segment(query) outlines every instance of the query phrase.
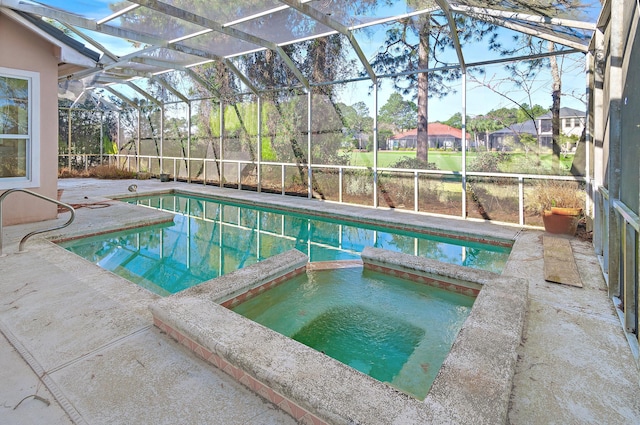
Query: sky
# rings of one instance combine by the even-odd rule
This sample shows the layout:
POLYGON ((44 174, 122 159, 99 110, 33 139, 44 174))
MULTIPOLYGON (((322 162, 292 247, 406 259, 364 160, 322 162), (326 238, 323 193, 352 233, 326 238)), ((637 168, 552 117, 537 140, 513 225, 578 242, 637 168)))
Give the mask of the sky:
MULTIPOLYGON (((505 84, 504 79, 508 76, 502 64, 485 68, 485 75, 480 77, 496 89, 493 91, 480 86, 469 79, 467 83, 466 107, 468 116, 479 115, 501 107, 516 107, 515 103, 495 92, 502 93, 516 101, 540 105, 547 108, 551 105, 550 82, 550 73, 544 70, 533 83, 530 91, 532 99, 527 99, 527 93, 511 84, 505 84)), ((113 13, 108 5, 115 2, 110 0, 41 0, 42 3, 80 14, 88 18, 99 19, 113 13)), ((582 55, 576 53, 571 60, 564 60, 565 70, 562 75, 563 93, 574 93, 581 95, 585 93, 586 79, 582 55)), ((443 121, 461 110, 462 99, 460 82, 453 83, 457 92, 440 99, 431 98, 429 102, 429 121, 443 121)), ((385 32, 390 26, 386 24, 355 31, 354 34, 367 58, 372 58, 385 38, 385 32)), ((369 88, 370 82, 348 84, 346 89, 340 94, 340 100, 348 105, 361 101, 365 102, 372 113, 374 109, 374 101, 369 88)), ((466 42, 463 46, 463 54, 467 63, 490 59, 496 59, 500 57, 498 53, 488 51, 486 40, 466 42)), ((116 55, 124 55, 134 50, 127 41, 87 31, 93 37, 116 55)), ((378 106, 382 107, 393 92, 391 82, 383 80, 378 93, 378 106)), ((585 104, 570 96, 563 96, 561 105, 584 110, 585 104)), ((400 1, 390 7, 394 10, 384 11, 384 14, 404 13, 408 11, 405 2, 400 1)), ((507 47, 512 42, 513 30, 501 29, 500 38, 507 47)), ((456 54, 452 51, 442 55, 444 60, 451 63, 457 63, 456 54)), ((117 25, 117 19, 110 24, 117 25)), ((406 96, 406 100, 416 100, 406 96)))
MULTIPOLYGON (((532 86, 527 90, 523 90, 508 80, 509 75, 504 64, 479 67, 472 67, 468 70, 466 105, 467 115, 479 115, 501 107, 511 108, 518 107, 516 103, 538 104, 546 108, 551 107, 551 75, 548 69, 541 71, 535 79, 526 81, 532 86), (480 69, 484 71, 484 76, 477 73, 480 69), (481 83, 495 88, 490 90, 481 83), (481 82, 474 82, 472 75, 481 82), (502 96, 498 92, 509 97, 502 96)), ((563 97, 560 105, 586 111, 584 102, 587 83, 585 69, 584 54, 576 53, 562 58, 558 56, 558 63, 561 68, 563 97)), ((451 84, 455 92, 441 99, 429 98, 428 121, 445 121, 462 108, 461 81, 451 84)), ((487 40, 466 42, 461 46, 466 64, 501 58, 500 53, 489 51, 487 40)), ((378 46, 383 45, 387 24, 368 29, 367 33, 354 33, 367 58, 372 58, 378 46)), ((364 90, 364 86, 370 86, 369 81, 365 84, 350 84, 341 95, 341 100, 348 105, 360 100, 366 103, 371 112, 374 108, 374 101, 368 90, 364 90)), ((381 79, 382 83, 378 91, 378 106, 382 107, 394 90, 390 81, 381 79)), ((515 32, 507 29, 499 29, 499 38, 505 47, 511 45, 515 32)), ((453 65, 458 63, 456 53, 452 51, 440 56, 453 65)), ((411 96, 405 96, 405 100, 417 101, 411 96)))
MULTIPOLYGON (((467 115, 473 116, 484 114, 493 109, 518 107, 516 103, 538 104, 546 108, 551 107, 551 77, 548 71, 542 72, 529 91, 531 95, 531 102, 527 92, 503 80, 508 75, 503 67, 492 66, 486 70, 485 78, 480 77, 480 81, 486 81, 486 84, 493 85, 501 81, 495 91, 468 79, 467 84, 466 109, 467 115), (515 101, 514 102, 496 92, 502 93, 515 101)), ((574 66, 572 70, 562 74, 562 90, 565 94, 561 100, 561 107, 569 107, 580 110, 587 110, 584 102, 574 97, 584 95, 586 88, 586 75, 583 66, 574 66)), ((433 98, 429 100, 429 109, 428 118, 430 122, 437 121, 445 121, 455 113, 461 111, 462 106, 461 85, 455 83, 455 93, 440 99, 433 98)), ((381 108, 394 91, 390 82, 383 82, 379 95, 378 103, 381 108)), ((359 95, 360 99, 364 101, 372 112, 373 110, 373 97, 359 95)), ((358 95, 350 94, 349 99, 358 99, 358 95)), ((406 100, 417 101, 410 96, 405 96, 406 100)), ((577 56, 575 60, 582 60, 577 56)))

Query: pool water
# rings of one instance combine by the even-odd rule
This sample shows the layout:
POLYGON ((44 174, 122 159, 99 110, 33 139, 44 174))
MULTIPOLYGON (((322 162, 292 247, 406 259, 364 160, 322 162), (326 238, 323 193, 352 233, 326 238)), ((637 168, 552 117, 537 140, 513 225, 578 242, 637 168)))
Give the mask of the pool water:
POLYGON ((137 197, 127 202, 175 213, 173 225, 157 225, 104 234, 60 243, 63 247, 104 268, 111 271, 160 295, 168 295, 294 248, 308 255, 311 262, 322 261, 359 259, 359 254, 366 245, 430 258, 449 263, 498 272, 502 271, 510 252, 508 247, 471 242, 372 226, 354 224, 265 208, 251 207, 216 200, 177 194, 137 197))
POLYGON ((422 400, 428 392, 463 323, 470 311, 475 298, 356 267, 343 269, 308 271, 258 295, 233 308, 235 312, 326 354, 370 376, 422 400))

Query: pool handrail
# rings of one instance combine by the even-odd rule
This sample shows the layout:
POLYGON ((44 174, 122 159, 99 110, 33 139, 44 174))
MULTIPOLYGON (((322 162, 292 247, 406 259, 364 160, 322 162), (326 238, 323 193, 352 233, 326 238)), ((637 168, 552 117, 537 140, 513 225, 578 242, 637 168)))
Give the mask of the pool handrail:
POLYGON ((64 224, 49 228, 34 231, 29 233, 22 238, 19 244, 19 252, 24 251, 24 245, 28 239, 34 235, 64 228, 70 225, 75 220, 75 209, 70 205, 65 203, 29 190, 20 188, 14 188, 5 191, 0 197, 0 256, 4 255, 2 251, 3 245, 2 203, 8 195, 14 192, 22 192, 61 206, 69 210, 71 214, 69 219, 64 224))

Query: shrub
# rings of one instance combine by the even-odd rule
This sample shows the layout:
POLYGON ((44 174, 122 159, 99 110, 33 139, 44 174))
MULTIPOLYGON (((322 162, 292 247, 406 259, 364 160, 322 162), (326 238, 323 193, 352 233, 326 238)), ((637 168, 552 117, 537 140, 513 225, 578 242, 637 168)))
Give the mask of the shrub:
POLYGON ((507 154, 500 152, 481 152, 471 161, 467 168, 469 171, 486 172, 501 172, 499 165, 507 160, 507 154))
POLYGON ((531 212, 540 214, 544 211, 554 207, 583 208, 585 203, 585 198, 586 194, 581 183, 569 181, 550 180, 546 180, 537 183, 529 190, 525 192, 525 209, 531 212))
POLYGON ((77 170, 66 168, 59 169, 58 176, 60 178, 88 178, 90 177, 102 179, 133 179, 137 177, 137 173, 134 171, 129 171, 115 166, 101 165, 99 166, 93 167, 87 170, 77 170))
POLYGON ((414 157, 402 157, 397 161, 389 166, 392 168, 411 169, 430 170, 439 170, 435 163, 429 163, 414 157))

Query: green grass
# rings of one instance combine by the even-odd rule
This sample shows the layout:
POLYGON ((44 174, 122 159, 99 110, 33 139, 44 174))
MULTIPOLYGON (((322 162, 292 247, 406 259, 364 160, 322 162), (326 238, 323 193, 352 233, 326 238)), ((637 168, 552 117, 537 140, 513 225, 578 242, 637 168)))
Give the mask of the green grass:
MULTIPOLYGON (((438 168, 442 170, 457 171, 461 170, 461 161, 462 157, 460 152, 429 151, 428 161, 435 163, 438 168)), ((416 158, 416 151, 379 151, 378 156, 378 167, 389 167, 404 157, 416 158)), ((373 152, 352 152, 351 161, 351 165, 373 167, 373 152)), ((468 160, 470 155, 475 155, 475 153, 468 153, 468 160)))
MULTIPOLYGON (((428 154, 428 162, 434 163, 438 169, 448 171, 461 171, 462 167, 462 152, 456 152, 434 151, 430 150, 428 154)), ((501 165, 503 172, 509 172, 518 173, 525 172, 519 164, 535 161, 536 156, 531 153, 528 157, 523 153, 507 153, 509 159, 501 165)), ((390 167, 404 157, 416 158, 416 151, 378 151, 378 167, 383 168, 390 167)), ((373 152, 352 152, 350 165, 372 167, 373 165, 373 152)), ((552 158, 552 154, 544 154, 540 156, 540 163, 539 167, 544 170, 551 170, 552 158)), ((568 156, 566 157, 561 157, 561 165, 564 170, 569 170, 574 156, 568 156)), ((470 164, 478 154, 477 152, 467 152, 467 164, 470 164)))

